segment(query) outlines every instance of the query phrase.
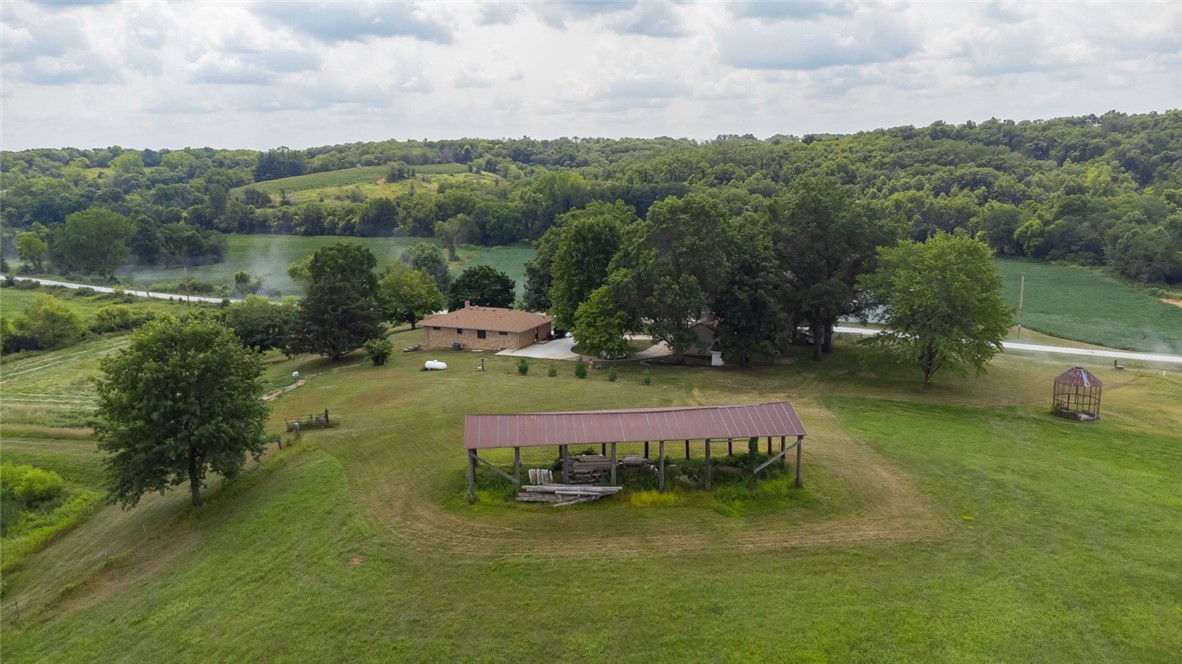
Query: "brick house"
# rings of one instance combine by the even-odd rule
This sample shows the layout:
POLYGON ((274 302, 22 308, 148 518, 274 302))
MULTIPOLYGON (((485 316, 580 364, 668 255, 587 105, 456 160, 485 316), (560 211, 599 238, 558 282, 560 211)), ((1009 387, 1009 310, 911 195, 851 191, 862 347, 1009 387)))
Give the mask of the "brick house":
POLYGON ((511 309, 473 306, 466 302, 464 308, 421 321, 426 333, 426 348, 449 349, 457 342, 465 349, 497 350, 510 349, 516 350, 548 338, 552 328, 552 319, 546 315, 511 309))

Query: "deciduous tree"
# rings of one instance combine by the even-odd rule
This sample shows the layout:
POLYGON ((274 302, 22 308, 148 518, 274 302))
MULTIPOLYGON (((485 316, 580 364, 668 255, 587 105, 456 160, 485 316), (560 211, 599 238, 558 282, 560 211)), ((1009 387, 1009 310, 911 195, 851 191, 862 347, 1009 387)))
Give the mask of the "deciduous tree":
POLYGON ((477 265, 464 270, 449 289, 448 300, 448 308, 453 311, 462 308, 466 302, 479 306, 508 308, 512 307, 515 297, 515 282, 507 275, 488 265, 477 265))
POLYGON ((634 213, 621 203, 610 205, 603 203, 594 203, 584 209, 567 213, 561 227, 558 244, 551 267, 550 308, 558 328, 567 329, 574 327, 576 309, 586 300, 590 293, 606 281, 609 265, 619 247, 623 227, 636 221, 634 213))
POLYGON ((860 282, 883 307, 883 318, 889 330, 863 341, 868 348, 891 353, 901 361, 918 363, 923 373, 925 388, 937 372, 945 368, 965 376, 970 369, 983 374, 989 361, 998 351, 1011 324, 1011 313, 1001 295, 1001 278, 991 260, 989 247, 976 239, 938 233, 923 243, 905 240, 894 247, 880 249, 878 270, 860 282))
POLYGON ((410 246, 401 256, 400 260, 413 268, 427 273, 434 279, 441 293, 446 293, 451 283, 451 278, 448 268, 448 264, 439 246, 429 242, 420 242, 410 246))
POLYGON ((379 336, 381 320, 377 278, 374 272, 377 258, 363 245, 342 242, 324 246, 311 257, 306 266, 306 298, 300 303, 301 325, 294 345, 297 350, 323 355, 335 360, 360 347, 368 340, 379 336))
POLYGON ((171 317, 153 321, 134 333, 129 347, 101 361, 102 374, 97 383, 98 407, 95 428, 99 449, 109 454, 104 461, 108 498, 130 509, 146 492, 164 492, 168 487, 188 483, 193 506, 201 505, 201 489, 211 472, 232 480, 242 469, 248 454, 259 455, 264 448, 263 429, 268 413, 259 376, 262 370, 258 356, 241 345, 228 328, 212 320, 194 318, 179 320, 171 317))
POLYGON ((414 269, 402 263, 393 263, 388 266, 386 273, 379 284, 380 292, 383 301, 384 319, 394 323, 409 323, 414 330, 417 322, 444 307, 444 298, 433 278, 423 271, 414 269))
POLYGON ((102 208, 91 208, 69 215, 64 226, 59 229, 54 238, 53 249, 56 258, 74 269, 83 272, 111 276, 130 254, 128 242, 132 235, 133 226, 130 220, 118 213, 102 208))
POLYGON ((50 295, 42 293, 37 295, 34 300, 14 322, 15 333, 34 340, 39 348, 48 349, 76 340, 85 329, 81 317, 60 300, 50 295))

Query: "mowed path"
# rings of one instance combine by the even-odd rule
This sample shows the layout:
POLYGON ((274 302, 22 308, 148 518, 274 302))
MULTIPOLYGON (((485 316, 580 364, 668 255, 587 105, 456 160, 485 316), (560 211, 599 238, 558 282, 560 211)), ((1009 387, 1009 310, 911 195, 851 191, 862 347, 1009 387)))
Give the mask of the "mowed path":
MULTIPOLYGON (((933 540, 951 533, 950 523, 933 510, 923 494, 900 469, 844 430, 834 416, 815 402, 804 400, 796 404, 811 433, 804 441, 803 479, 817 503, 813 506, 728 518, 702 504, 632 509, 623 495, 609 503, 572 509, 516 506, 467 506, 459 497, 463 490, 463 456, 455 424, 443 435, 412 441, 401 436, 397 414, 385 430, 396 433, 355 436, 343 429, 325 433, 321 448, 338 457, 350 481, 350 493, 373 522, 418 551, 477 557, 638 556, 716 551, 768 550, 858 543, 933 540)), ((531 451, 523 461, 524 468, 546 464, 553 450, 531 451)), ((673 463, 682 448, 677 444, 667 449, 673 463)), ((511 464, 511 455, 496 460, 503 468, 511 464)))

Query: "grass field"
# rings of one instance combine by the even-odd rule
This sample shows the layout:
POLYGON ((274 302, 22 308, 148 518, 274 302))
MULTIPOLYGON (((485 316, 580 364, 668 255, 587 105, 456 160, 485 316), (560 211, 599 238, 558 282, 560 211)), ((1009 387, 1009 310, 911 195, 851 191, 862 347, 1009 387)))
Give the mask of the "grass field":
MULTIPOLYGON (((909 661, 1172 662, 1182 645, 1182 584, 1176 544, 1182 539, 1182 486, 1175 479, 1182 460, 1182 377, 1090 366, 1105 383, 1104 420, 1089 426, 1047 417, 1050 381, 1063 363, 1003 355, 980 380, 938 376, 936 389, 924 391, 914 370, 865 367, 844 347, 820 365, 803 359, 750 370, 652 367, 653 385, 642 385, 639 366, 624 362, 614 383, 601 371, 579 381, 565 362, 553 379, 540 370, 518 377, 512 359, 484 354, 488 372, 477 373, 478 355, 447 352, 448 372, 419 372, 425 353, 397 353, 386 367, 270 358, 266 377, 271 386, 285 385, 297 368, 308 382, 274 401, 272 423, 329 407, 342 425, 308 433, 297 448, 270 452, 235 484, 214 488, 207 506, 190 512, 183 492, 150 498, 130 513, 106 507, 5 580, 3 647, 6 662, 195 659, 242 660, 587 661, 909 661), (804 495, 784 509, 736 511, 712 509, 715 499, 691 489, 671 506, 635 507, 625 497, 564 510, 505 503, 486 491, 476 506, 466 504, 461 430, 463 413, 757 402, 792 398, 810 432, 804 446, 804 495)), ((3 417, 5 459, 49 466, 85 485, 98 482, 83 430, 55 428, 28 413, 3 417)), ((5 371, 4 392, 47 390, 53 381, 80 382, 93 370, 93 356, 118 348, 119 339, 106 339, 46 370, 5 371)), ((555 452, 535 448, 522 454, 527 468, 550 462, 555 452)), ((422 342, 422 330, 394 334, 395 346, 422 342)), ((510 451, 488 457, 508 465, 510 451)))
POLYGON ((1004 280, 1003 292, 1008 305, 1017 310, 1021 278, 1025 274, 1025 292, 1022 321, 1024 326, 1054 336, 1115 348, 1155 353, 1182 354, 1182 307, 1174 306, 1137 291, 1115 279, 1094 271, 1082 268, 1029 261, 994 260, 1004 280))
POLYGON ((433 193, 441 182, 453 179, 490 184, 498 182, 499 177, 490 173, 468 173, 465 164, 436 164, 415 167, 416 177, 388 184, 383 180, 390 167, 384 166, 358 167, 334 171, 310 174, 250 184, 232 191, 239 192, 248 186, 274 197, 284 191, 292 202, 297 204, 309 202, 347 200, 351 192, 358 191, 366 198, 381 196, 392 197, 409 191, 413 187, 415 191, 433 193))
MULTIPOLYGON (((9 318, 27 308, 39 293, 49 293, 66 303, 69 307, 80 315, 85 323, 90 323, 99 309, 113 305, 125 305, 136 311, 150 311, 158 313, 181 313, 186 307, 185 303, 149 298, 134 298, 128 299, 121 295, 98 293, 89 294, 62 287, 43 287, 36 289, 28 289, 6 288, 0 289, 0 315, 9 318)), ((191 306, 198 307, 205 305, 195 303, 191 306)))
MULTIPOLYGON (((233 284, 233 276, 237 271, 246 270, 262 277, 264 289, 280 291, 284 295, 302 295, 302 289, 289 278, 286 271, 288 265, 313 253, 323 245, 342 241, 363 244, 376 255, 380 271, 389 262, 397 259, 406 248, 425 239, 402 237, 362 238, 328 236, 256 235, 229 235, 229 246, 224 262, 190 268, 187 273, 195 279, 216 284, 233 284)), ((533 257, 532 248, 518 246, 500 247, 461 246, 459 253, 461 260, 450 265, 454 277, 469 265, 489 264, 503 271, 516 281, 519 295, 523 285, 524 263, 533 257)), ((130 274, 138 287, 148 286, 154 283, 180 283, 186 272, 181 268, 159 269, 139 269, 120 272, 119 277, 123 279, 130 274)))

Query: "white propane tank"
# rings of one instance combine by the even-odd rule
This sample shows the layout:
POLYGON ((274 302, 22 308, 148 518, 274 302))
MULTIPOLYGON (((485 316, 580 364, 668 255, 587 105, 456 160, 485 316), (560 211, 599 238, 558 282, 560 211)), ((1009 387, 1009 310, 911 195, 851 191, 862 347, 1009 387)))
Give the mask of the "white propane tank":
POLYGON ((424 367, 428 370, 447 370, 447 364, 441 361, 435 360, 429 360, 425 362, 424 367))

